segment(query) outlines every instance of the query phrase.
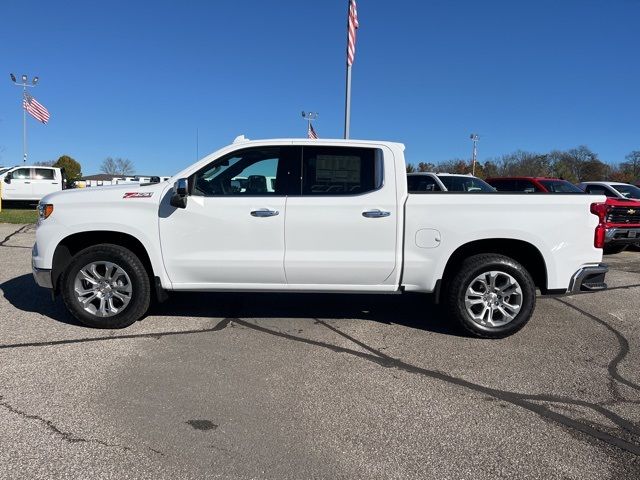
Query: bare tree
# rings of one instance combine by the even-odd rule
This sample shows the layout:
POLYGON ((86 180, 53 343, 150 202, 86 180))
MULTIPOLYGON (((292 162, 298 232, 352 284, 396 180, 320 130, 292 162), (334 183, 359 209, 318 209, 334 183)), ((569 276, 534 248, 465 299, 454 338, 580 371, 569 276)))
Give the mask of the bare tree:
POLYGON ((133 175, 135 172, 134 164, 131 160, 127 159, 107 157, 102 163, 100 169, 104 173, 109 175, 113 175, 126 176, 133 175))

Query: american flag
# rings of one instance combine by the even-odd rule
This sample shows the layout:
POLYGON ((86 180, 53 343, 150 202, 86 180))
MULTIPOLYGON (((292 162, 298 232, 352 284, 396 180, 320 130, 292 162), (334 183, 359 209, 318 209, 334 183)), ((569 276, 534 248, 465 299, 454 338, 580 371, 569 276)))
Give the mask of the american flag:
POLYGON ((354 63, 355 56, 356 36, 356 31, 359 27, 357 12, 356 0, 350 0, 349 6, 348 23, 348 37, 347 60, 347 65, 350 66, 354 63))
POLYGON ((318 136, 311 123, 312 122, 309 122, 308 127, 308 138, 311 139, 318 139, 318 136))
POLYGON ((45 124, 49 121, 50 115, 47 109, 33 98, 29 93, 25 93, 23 100, 23 108, 37 120, 45 124))

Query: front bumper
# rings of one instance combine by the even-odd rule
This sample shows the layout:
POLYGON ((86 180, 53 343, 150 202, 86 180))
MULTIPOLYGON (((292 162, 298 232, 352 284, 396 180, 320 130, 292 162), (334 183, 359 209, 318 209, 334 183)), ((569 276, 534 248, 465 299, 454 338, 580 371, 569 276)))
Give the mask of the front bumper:
POLYGON ((579 269, 573 276, 569 286, 568 293, 592 292, 606 289, 605 276, 609 269, 606 264, 597 264, 599 265, 586 266, 579 269))
POLYGON ((606 229, 605 242, 606 245, 621 245, 623 244, 628 245, 640 243, 640 227, 615 227, 606 229))
POLYGON ((49 289, 53 289, 53 284, 51 274, 51 269, 39 269, 32 265, 32 272, 35 282, 41 287, 49 289))

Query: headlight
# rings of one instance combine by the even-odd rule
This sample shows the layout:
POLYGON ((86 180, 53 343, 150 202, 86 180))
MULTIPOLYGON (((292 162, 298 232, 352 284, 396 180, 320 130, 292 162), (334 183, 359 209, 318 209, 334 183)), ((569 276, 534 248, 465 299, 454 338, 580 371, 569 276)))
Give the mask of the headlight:
POLYGON ((38 207, 38 211, 39 219, 42 220, 47 219, 53 212, 54 208, 53 204, 39 204, 38 207))

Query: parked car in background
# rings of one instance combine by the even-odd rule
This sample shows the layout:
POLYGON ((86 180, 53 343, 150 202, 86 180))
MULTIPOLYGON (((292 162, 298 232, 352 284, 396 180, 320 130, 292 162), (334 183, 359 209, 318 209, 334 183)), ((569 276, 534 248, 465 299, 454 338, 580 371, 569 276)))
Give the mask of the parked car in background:
MULTIPOLYGON (((428 292, 447 305, 450 317, 474 336, 498 338, 517 332, 530 319, 536 300, 536 286, 544 295, 583 292, 606 289, 599 221, 593 210, 605 197, 582 194, 557 198, 549 196, 501 195, 476 177, 436 175, 438 189, 461 188, 442 195, 428 191, 408 192, 403 145, 393 142, 294 139, 250 141, 242 138, 178 173, 170 182, 69 190, 48 195, 40 203, 36 242, 31 253, 35 282, 61 295, 68 310, 84 325, 102 328, 120 328, 132 324, 145 313, 153 296, 162 300, 167 291, 231 291, 381 293, 428 292), (485 189, 487 194, 468 194, 485 189)), ((412 174, 413 179, 429 176, 412 174)))
POLYGON ((544 177, 494 177, 486 179, 486 182, 495 188, 499 191, 534 193, 542 192, 549 193, 580 193, 584 192, 571 183, 563 179, 544 177))
POLYGON ((7 201, 38 201, 45 196, 51 193, 62 190, 66 187, 66 178, 64 170, 56 167, 36 166, 17 166, 8 169, 4 172, 0 173, 0 179, 3 183, 2 188, 2 200, 7 201))
POLYGON ((640 187, 633 185, 619 182, 592 181, 588 182, 583 182, 578 185, 579 188, 588 193, 604 195, 611 198, 629 199, 640 200, 640 187))
POLYGON ((606 202, 593 213, 599 216, 602 228, 600 232, 604 237, 604 254, 611 254, 619 253, 631 245, 636 245, 640 240, 640 201, 633 201, 623 196, 607 195, 602 185, 586 191, 563 179, 539 177, 505 177, 503 178, 490 178, 486 181, 499 191, 512 192, 545 193, 573 193, 582 194, 586 193, 603 195, 607 196, 606 202))
POLYGON ((439 191, 466 192, 493 192, 496 190, 484 181, 476 177, 469 174, 457 174, 424 172, 415 172, 407 174, 408 189, 410 193, 418 192, 439 191))

